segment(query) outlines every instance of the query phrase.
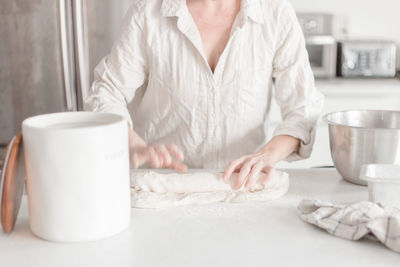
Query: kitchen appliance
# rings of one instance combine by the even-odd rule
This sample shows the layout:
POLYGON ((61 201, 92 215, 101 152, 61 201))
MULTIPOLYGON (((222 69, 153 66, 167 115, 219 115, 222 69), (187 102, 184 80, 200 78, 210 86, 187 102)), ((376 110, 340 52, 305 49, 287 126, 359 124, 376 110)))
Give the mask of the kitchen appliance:
POLYGON ((328 13, 306 13, 300 12, 302 13, 297 13, 297 15, 299 22, 304 34, 307 35, 332 35, 332 25, 333 15, 328 13))
POLYGON ((353 110, 349 111, 343 111, 327 114, 324 119, 328 124, 331 155, 335 166, 344 179, 356 184, 367 185, 366 181, 360 179, 360 173, 361 167, 365 164, 400 164, 400 111, 360 110, 353 110))
POLYGON ((309 56, 311 67, 316 78, 334 78, 336 75, 336 67, 337 49, 336 40, 332 36, 328 35, 317 35, 313 36, 305 36, 306 46, 309 56))
POLYGON ((20 169, 26 169, 28 199, 29 205, 29 224, 32 232, 39 237, 52 241, 63 242, 72 242, 96 240, 111 236, 120 232, 129 225, 130 217, 130 180, 128 138, 128 127, 124 118, 114 114, 85 112, 68 112, 42 115, 29 118, 23 121, 22 134, 18 134, 12 141, 8 147, 2 174, 2 194, 1 217, 3 228, 7 233, 12 231, 16 220, 24 186, 25 175, 20 169), (21 160, 23 150, 25 165, 21 160))
POLYGON ((362 167, 361 174, 361 179, 368 182, 368 186, 369 198, 370 201, 379 203, 385 206, 392 206, 400 208, 400 165, 382 164, 367 164, 362 167))
POLYGON ((338 47, 338 69, 337 71, 339 76, 352 78, 357 77, 391 78, 396 77, 396 45, 394 42, 386 41, 362 40, 348 40, 344 41, 340 41, 338 47))
POLYGON ((337 43, 335 39, 332 35, 332 14, 316 13, 298 13, 297 15, 305 37, 306 46, 309 56, 310 63, 315 77, 318 78, 332 78, 336 76, 337 43))
POLYGON ((122 24, 122 20, 133 0, 30 0, 28 1, 1 1, 0 8, 0 30, 1 34, 0 43, 0 146, 5 146, 10 139, 20 131, 22 121, 28 117, 41 114, 57 112, 82 110, 82 101, 85 97, 92 81, 94 66, 109 52, 122 24))

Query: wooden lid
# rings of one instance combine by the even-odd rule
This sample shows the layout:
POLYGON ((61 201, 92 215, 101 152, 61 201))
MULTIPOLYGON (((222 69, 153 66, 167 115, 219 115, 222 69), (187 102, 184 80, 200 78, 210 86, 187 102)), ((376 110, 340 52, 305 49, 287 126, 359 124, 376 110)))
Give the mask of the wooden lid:
POLYGON ((1 200, 1 222, 4 231, 8 233, 12 232, 17 218, 24 189, 25 183, 25 171, 21 146, 22 142, 22 134, 20 133, 12 139, 8 145, 5 152, 2 171, 1 174, 0 186, 1 200))

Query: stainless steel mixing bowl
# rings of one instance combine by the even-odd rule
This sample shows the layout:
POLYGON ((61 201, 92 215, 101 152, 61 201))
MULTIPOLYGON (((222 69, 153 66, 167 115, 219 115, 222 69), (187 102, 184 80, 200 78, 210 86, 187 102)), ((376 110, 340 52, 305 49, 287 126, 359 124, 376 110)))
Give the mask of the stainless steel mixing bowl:
POLYGON ((366 185, 366 182, 360 179, 360 171, 363 164, 400 164, 400 111, 357 110, 329 113, 323 119, 328 123, 329 129, 330 145, 331 155, 336 168, 343 178, 353 183, 362 185, 366 185))

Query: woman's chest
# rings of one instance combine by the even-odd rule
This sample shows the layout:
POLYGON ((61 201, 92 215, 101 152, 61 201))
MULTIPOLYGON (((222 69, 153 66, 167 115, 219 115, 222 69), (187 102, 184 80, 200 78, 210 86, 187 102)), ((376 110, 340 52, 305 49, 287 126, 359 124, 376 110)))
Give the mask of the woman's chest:
POLYGON ((226 24, 220 25, 217 27, 212 27, 204 22, 200 21, 196 23, 198 27, 202 42, 202 46, 204 55, 212 71, 214 72, 220 58, 223 53, 226 46, 229 40, 231 29, 231 25, 226 24))
POLYGON ((172 86, 185 86, 188 84, 208 84, 212 83, 221 84, 231 83, 236 76, 256 77, 259 70, 272 69, 273 64, 275 41, 264 30, 260 25, 246 25, 240 28, 230 30, 226 36, 226 43, 211 39, 220 32, 216 30, 212 33, 206 30, 202 33, 196 32, 197 28, 189 27, 180 27, 175 23, 171 23, 169 27, 165 27, 151 38, 151 42, 148 46, 148 51, 150 63, 149 74, 167 82, 172 86), (207 61, 202 52, 203 44, 201 43, 204 38, 210 38, 208 41, 211 50, 217 50, 220 54, 218 65, 218 69, 213 72, 210 68, 207 61))
MULTIPOLYGON (((260 106, 265 106, 271 85, 271 79, 273 55, 272 50, 273 43, 264 42, 262 27, 243 27, 232 34, 223 54, 219 60, 217 69, 213 72, 193 41, 180 29, 171 27, 153 38, 149 51, 149 58, 151 62, 149 72, 149 81, 146 93, 149 99, 160 98, 162 107, 167 101, 165 107, 172 106, 178 109, 194 110, 215 109, 220 109, 229 112, 241 112, 253 111, 260 106)), ((165 110, 162 114, 167 114, 165 110)))

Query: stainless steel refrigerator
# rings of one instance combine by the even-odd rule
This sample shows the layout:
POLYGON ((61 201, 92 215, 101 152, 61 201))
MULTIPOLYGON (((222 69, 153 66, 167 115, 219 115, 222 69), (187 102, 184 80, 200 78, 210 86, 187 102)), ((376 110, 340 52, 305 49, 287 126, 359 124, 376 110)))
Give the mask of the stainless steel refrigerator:
POLYGON ((97 64, 109 51, 120 30, 122 20, 133 0, 0 0, 0 146, 4 146, 20 129, 22 120, 30 116, 47 113, 66 111, 73 111, 82 109, 82 100, 87 93, 93 78, 93 69, 97 64))

